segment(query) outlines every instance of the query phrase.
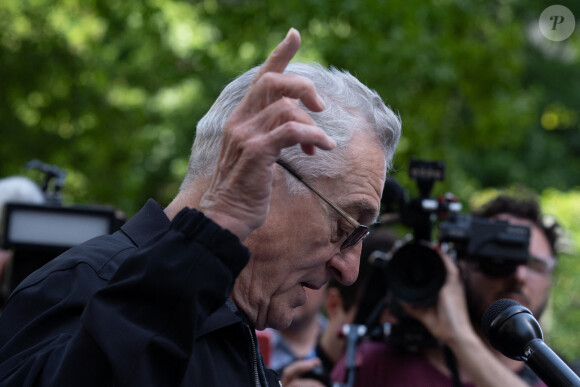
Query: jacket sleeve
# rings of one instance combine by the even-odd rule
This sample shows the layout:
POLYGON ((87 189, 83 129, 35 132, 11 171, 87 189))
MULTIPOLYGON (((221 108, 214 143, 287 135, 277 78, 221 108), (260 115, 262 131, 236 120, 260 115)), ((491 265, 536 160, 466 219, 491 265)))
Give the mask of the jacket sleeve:
MULTIPOLYGON (((179 385, 187 367, 193 344, 195 332, 209 315, 223 304, 231 292, 235 279, 249 259, 249 252, 233 234, 217 225, 197 211, 185 209, 176 216, 169 229, 134 251, 122 264, 108 283, 89 298, 87 305, 53 308, 49 307, 36 314, 36 318, 24 324, 15 337, 0 349, 0 386, 72 386, 76 385, 91 386, 117 385, 126 386, 164 386, 179 385)), ((82 277, 90 275, 82 265, 66 275, 57 271, 36 286, 34 291, 20 294, 10 302, 25 305, 29 302, 38 304, 37 298, 46 298, 51 294, 52 286, 62 288, 62 281, 67 281, 68 296, 75 298, 74 291, 83 291, 82 277)))

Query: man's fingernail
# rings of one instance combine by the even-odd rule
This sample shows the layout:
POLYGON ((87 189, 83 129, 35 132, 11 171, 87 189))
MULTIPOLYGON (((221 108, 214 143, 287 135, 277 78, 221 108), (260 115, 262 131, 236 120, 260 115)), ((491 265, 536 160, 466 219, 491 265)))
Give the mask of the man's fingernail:
POLYGON ((298 35, 299 38, 300 36, 300 32, 299 34, 298 30, 293 27, 291 27, 288 32, 285 38, 283 39, 285 40, 289 38, 292 33, 294 33, 298 35))

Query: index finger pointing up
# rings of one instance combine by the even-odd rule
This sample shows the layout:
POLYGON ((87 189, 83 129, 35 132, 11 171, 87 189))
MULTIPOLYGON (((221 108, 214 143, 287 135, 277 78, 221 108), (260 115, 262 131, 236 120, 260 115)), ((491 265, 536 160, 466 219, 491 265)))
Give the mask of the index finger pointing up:
POLYGON ((283 73, 286 67, 298 50, 300 46, 300 34, 295 28, 291 28, 282 42, 280 42, 261 67, 255 76, 252 83, 255 83, 265 72, 274 72, 283 73))

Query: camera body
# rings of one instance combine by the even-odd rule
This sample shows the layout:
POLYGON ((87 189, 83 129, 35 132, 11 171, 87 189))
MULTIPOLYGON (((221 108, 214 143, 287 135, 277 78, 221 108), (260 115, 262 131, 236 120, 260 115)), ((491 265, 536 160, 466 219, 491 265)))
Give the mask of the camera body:
POLYGON ((525 263, 528 259, 528 251, 530 232, 528 227, 512 225, 506 221, 474 217, 467 215, 455 214, 448 220, 439 225, 439 242, 452 242, 459 258, 486 260, 501 263, 508 261, 516 263, 525 263))
MULTIPOLYGON (((457 260, 471 260, 482 266, 497 271, 497 276, 504 275, 519 264, 525 263, 528 259, 528 250, 530 231, 528 227, 512 225, 505 221, 481 218, 460 213, 461 206, 452 195, 448 194, 441 198, 435 199, 428 197, 435 181, 443 180, 444 167, 442 163, 418 160, 411 160, 410 175, 417 183, 420 193, 418 198, 410 200, 403 193, 397 196, 399 222, 413 229, 413 236, 409 240, 397 244, 388 252, 378 252, 371 254, 372 266, 382 277, 384 292, 380 298, 385 302, 381 307, 387 307, 398 322, 392 325, 391 331, 386 340, 413 350, 438 344, 425 328, 416 320, 406 315, 400 303, 403 302, 418 306, 431 306, 437 303, 439 291, 446 281, 446 269, 439 255, 432 247, 432 242, 446 247, 448 253, 457 260), (432 231, 437 222, 437 236, 433 239, 432 231)), ((367 319, 365 323, 372 326, 379 324, 377 312, 372 319, 367 319)))
POLYGON ((77 205, 67 206, 63 205, 60 191, 63 187, 66 175, 65 171, 56 166, 34 160, 25 165, 29 168, 36 169, 43 173, 45 178, 41 188, 44 199, 43 203, 27 203, 10 200, 2 205, 0 215, 0 248, 9 251, 12 257, 0 280, 2 287, 0 298, 0 307, 7 294, 15 289, 20 282, 30 274, 62 253, 72 247, 99 235, 109 234, 117 230, 124 221, 113 208, 93 205, 77 205))

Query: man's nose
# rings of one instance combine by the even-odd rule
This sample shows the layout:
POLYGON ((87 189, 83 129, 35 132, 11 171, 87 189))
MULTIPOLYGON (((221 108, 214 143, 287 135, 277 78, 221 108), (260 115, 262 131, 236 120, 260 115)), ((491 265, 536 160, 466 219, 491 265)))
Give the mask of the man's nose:
POLYGON ((334 255, 331 259, 329 263, 332 269, 333 274, 336 280, 337 280, 344 285, 348 286, 353 284, 356 280, 358 276, 362 243, 359 242, 355 245, 345 249, 334 255))
POLYGON ((519 264, 521 265, 517 265, 513 273, 512 272, 512 277, 513 277, 519 280, 520 282, 526 279, 529 275, 530 268, 527 265, 523 264, 519 264))

